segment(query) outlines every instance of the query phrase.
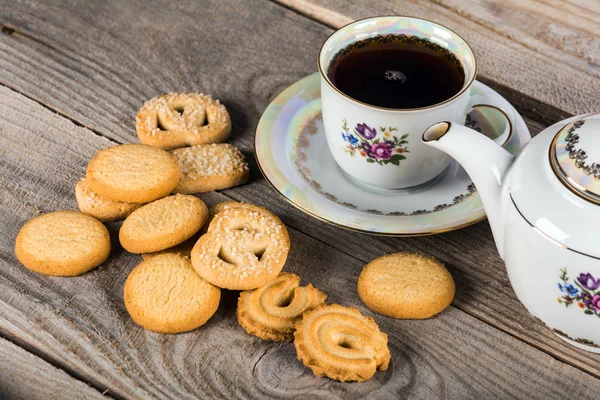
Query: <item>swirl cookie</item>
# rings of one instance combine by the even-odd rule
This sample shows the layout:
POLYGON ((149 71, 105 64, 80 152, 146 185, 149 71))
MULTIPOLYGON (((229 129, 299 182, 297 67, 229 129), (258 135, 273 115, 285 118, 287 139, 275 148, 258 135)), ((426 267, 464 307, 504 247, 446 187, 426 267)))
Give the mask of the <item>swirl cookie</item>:
POLYGON ((142 262, 132 270, 126 281, 124 288, 124 301, 126 309, 135 323, 149 330, 162 333, 178 333, 190 331, 204 325, 214 314, 218 307, 220 299, 220 290, 203 279, 194 271, 188 258, 183 257, 173 254, 164 254, 142 262))
POLYGON ((48 275, 61 276, 76 276, 93 269, 105 261, 109 254, 111 245, 109 233, 105 226, 95 218, 76 211, 58 211, 45 214, 34 218, 26 223, 19 232, 16 239, 15 252, 19 261, 28 268, 36 272, 48 275))
POLYGON ((150 253, 170 248, 183 242, 198 232, 208 219, 208 210, 203 201, 193 196, 185 195, 172 195, 142 206, 125 219, 119 233, 120 242, 124 249, 132 253, 150 253))
POLYGON ((310 284, 304 287, 300 287, 300 277, 294 274, 284 272, 268 283, 254 290, 242 292, 238 300, 237 316, 239 324, 249 333, 265 340, 284 341, 292 341, 296 323, 301 319, 304 312, 315 308, 324 303, 327 296, 310 284))
POLYGON ((242 203, 239 207, 229 207, 218 213, 210 223, 207 233, 200 237, 192 252, 192 263, 195 269, 202 277, 216 286, 227 289, 236 290, 248 290, 257 288, 275 278, 281 270, 286 260, 290 245, 287 229, 280 219, 262 207, 242 203))
POLYGON ((138 144, 126 144, 111 147, 105 150, 101 150, 89 163, 86 174, 86 182, 90 189, 105 199, 116 201, 134 203, 147 203, 168 195, 178 185, 180 178, 180 170, 176 159, 166 151, 149 146, 138 144))
POLYGON ((449 306, 454 298, 455 290, 455 284, 453 278, 444 266, 432 257, 426 257, 415 254, 405 253, 396 253, 377 258, 366 265, 358 279, 358 293, 363 302, 372 310, 378 313, 395 318, 418 319, 428 318, 440 312, 449 306))
POLYGON ((247 182, 249 177, 249 169, 241 152, 234 146, 230 144, 205 144, 173 150, 172 154, 177 158, 182 174, 181 181, 173 192, 188 194, 205 192, 233 187, 247 182))
POLYGON ((100 196, 89 188, 84 178, 77 183, 75 192, 79 210, 83 213, 94 217, 103 222, 108 222, 120 220, 125 218, 138 208, 144 204, 138 203, 129 203, 109 200, 100 196))
POLYGON ((228 137, 231 131, 231 120, 226 108, 217 100, 203 94, 191 93, 171 93, 151 99, 145 103, 139 111, 136 120, 136 128, 139 139, 142 143, 168 150, 193 145, 224 142, 228 137))
POLYGON ((296 325, 296 330, 294 334, 294 342, 299 359, 318 376, 325 376, 340 381, 363 381, 372 377, 377 370, 386 370, 390 360, 390 354, 387 345, 387 335, 381 332, 372 318, 365 317, 356 309, 333 304, 320 306, 313 310, 304 313, 302 320, 296 325))

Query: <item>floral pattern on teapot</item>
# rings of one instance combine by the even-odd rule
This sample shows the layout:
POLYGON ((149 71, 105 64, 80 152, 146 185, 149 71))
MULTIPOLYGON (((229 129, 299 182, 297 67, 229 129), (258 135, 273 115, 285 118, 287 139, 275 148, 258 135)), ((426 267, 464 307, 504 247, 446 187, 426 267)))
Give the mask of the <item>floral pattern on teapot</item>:
POLYGON ((568 277, 566 267, 561 270, 559 278, 558 288, 563 294, 557 298, 558 304, 564 304, 567 308, 576 303, 579 308, 584 310, 583 312, 588 315, 594 315, 600 318, 600 277, 596 278, 591 273, 581 273, 571 284, 571 278, 568 277))

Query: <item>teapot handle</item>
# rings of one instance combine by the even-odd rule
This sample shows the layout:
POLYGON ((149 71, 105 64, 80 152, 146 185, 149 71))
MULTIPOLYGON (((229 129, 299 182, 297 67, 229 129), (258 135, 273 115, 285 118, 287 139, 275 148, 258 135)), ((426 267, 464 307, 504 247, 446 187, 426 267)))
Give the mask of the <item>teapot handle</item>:
POLYGON ((492 95, 485 94, 471 95, 469 101, 469 109, 484 108, 490 108, 499 112, 506 120, 506 126, 502 133, 497 137, 492 140, 502 147, 506 145, 513 135, 515 123, 515 118, 512 112, 506 111, 511 109, 507 101, 502 98, 499 98, 496 94, 492 95))

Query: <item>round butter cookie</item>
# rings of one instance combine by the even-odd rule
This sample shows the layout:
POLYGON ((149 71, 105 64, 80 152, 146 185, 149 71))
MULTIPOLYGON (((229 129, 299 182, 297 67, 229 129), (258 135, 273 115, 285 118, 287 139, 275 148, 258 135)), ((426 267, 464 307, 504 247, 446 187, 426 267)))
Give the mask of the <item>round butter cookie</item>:
POLYGON ((178 333, 190 331, 204 325, 214 314, 218 307, 220 299, 220 289, 205 281, 194 271, 188 258, 182 257, 175 254, 163 254, 142 262, 132 270, 126 281, 124 288, 124 302, 127 310, 134 322, 148 330, 163 333, 178 333))
POLYGON ((254 290, 241 292, 238 302, 237 312, 238 322, 248 333, 265 340, 282 341, 292 342, 296 323, 301 319, 304 312, 315 308, 325 302, 326 294, 309 284, 305 287, 300 286, 300 277, 294 274, 282 272, 279 276, 262 286, 254 290))
POLYGON ((381 332, 373 319, 362 315, 357 309, 334 304, 320 306, 313 310, 305 312, 302 319, 296 326, 296 330, 294 334, 294 342, 299 359, 318 376, 325 376, 342 382, 347 381, 363 381, 372 377, 377 370, 387 370, 390 359, 390 354, 387 344, 388 338, 386 334, 381 332))
POLYGON ((38 216, 27 222, 21 229, 16 238, 15 252, 19 261, 28 268, 36 272, 47 275, 62 276, 77 276, 96 267, 106 260, 109 255, 111 246, 109 232, 101 222, 91 216, 75 211, 57 211, 38 216))
POLYGON ((241 152, 234 145, 223 143, 225 144, 207 144, 173 150, 172 153, 178 160, 182 175, 181 180, 173 192, 186 194, 199 193, 229 188, 248 182, 249 176, 249 168, 241 152))
POLYGON ((142 143, 168 150, 193 145, 224 142, 228 137, 231 131, 231 122, 230 117, 224 105, 210 96, 194 93, 171 93, 151 99, 145 103, 139 111, 136 120, 136 128, 138 137, 142 143))
POLYGON ((147 203, 163 197, 171 193, 180 181, 180 170, 176 159, 169 153, 163 150, 140 144, 126 144, 111 147, 105 150, 100 150, 96 156, 89 163, 86 174, 86 182, 90 189, 102 197, 109 200, 132 203, 147 203))
POLYGON ((170 248, 183 242, 198 232, 208 219, 208 210, 203 201, 193 196, 179 194, 163 198, 142 206, 125 219, 119 232, 120 242, 124 249, 132 253, 150 253, 170 248))
POLYGON ((200 237, 192 251, 192 263, 196 271, 205 279, 218 287, 234 290, 247 290, 254 289, 268 282, 276 277, 284 266, 290 246, 289 236, 286 228, 280 219, 262 207, 242 203, 239 207, 229 207, 218 213, 210 223, 207 233, 200 237))
POLYGON ((445 267, 434 258, 408 253, 396 253, 377 258, 366 265, 358 279, 358 294, 367 307, 376 312, 393 318, 420 319, 428 318, 440 312, 449 306, 454 298, 455 290, 455 284, 451 275, 445 267))
POLYGON ((77 183, 75 192, 79 210, 83 213, 94 217, 103 222, 108 222, 120 220, 125 218, 135 210, 144 204, 138 203, 129 203, 109 200, 102 197, 90 189, 84 178, 77 183))

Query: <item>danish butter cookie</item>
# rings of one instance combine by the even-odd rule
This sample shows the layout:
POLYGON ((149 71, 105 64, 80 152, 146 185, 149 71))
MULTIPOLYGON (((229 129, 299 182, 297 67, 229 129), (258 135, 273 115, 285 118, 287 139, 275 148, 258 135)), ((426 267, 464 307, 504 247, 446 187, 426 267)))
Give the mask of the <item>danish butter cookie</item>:
POLYGON ((36 217, 26 223, 21 229, 16 238, 15 252, 19 261, 28 268, 36 272, 48 275, 61 276, 76 276, 95 268, 107 259, 111 248, 109 232, 101 222, 94 218, 76 211, 56 211, 36 217))
POLYGON ((139 139, 142 143, 165 149, 170 149, 201 144, 225 142, 231 131, 231 120, 226 108, 219 101, 203 94, 191 93, 171 93, 151 99, 145 103, 139 111, 136 120, 136 128, 139 139))
POLYGON ((109 200, 102 197, 90 189, 84 178, 77 183, 75 192, 79 210, 83 213, 94 217, 103 222, 108 222, 120 220, 125 218, 135 210, 144 204, 138 203, 129 203, 109 200))
POLYGON ((148 260, 159 255, 164 254, 176 254, 181 256, 190 258, 192 249, 198 240, 201 232, 198 232, 190 238, 183 242, 179 244, 169 248, 155 252, 147 253, 142 253, 143 260, 148 260))
POLYGON ((234 145, 226 144, 207 144, 173 150, 172 153, 178 160, 182 175, 181 180, 174 192, 187 194, 205 192, 233 187, 247 182, 249 177, 249 169, 243 155, 234 145))
POLYGON ((373 319, 362 315, 357 309, 334 304, 320 306, 303 314, 302 320, 296 325, 296 330, 294 334, 294 342, 299 359, 318 376, 325 376, 340 381, 363 381, 372 377, 377 370, 386 370, 390 360, 390 354, 387 344, 387 335, 381 332, 373 319))
POLYGON ((162 333, 180 333, 195 329, 205 324, 214 314, 218 307, 220 299, 220 289, 205 281, 194 271, 188 258, 183 257, 173 254, 163 254, 142 262, 132 270, 126 281, 124 288, 124 301, 126 309, 135 323, 149 330, 162 333))
POLYGON ((203 201, 193 196, 185 195, 173 195, 142 206, 125 219, 119 233, 120 242, 124 249, 132 253, 145 253, 154 252, 170 248, 183 242, 193 236, 206 222, 208 218, 208 210, 203 201))
POLYGON ((277 276, 285 263, 290 246, 289 236, 286 228, 280 219, 264 208, 248 204, 243 204, 238 207, 229 207, 218 213, 210 223, 207 233, 200 237, 192 252, 192 263, 196 271, 206 280, 219 287, 234 290, 247 290, 254 289, 268 282, 277 276))
POLYGON ((296 323, 301 319, 304 312, 315 308, 324 303, 327 296, 321 291, 315 288, 310 284, 304 287, 300 287, 300 277, 294 274, 282 272, 277 278, 254 290, 242 292, 238 300, 237 316, 239 324, 249 333, 265 340, 284 341, 292 341, 296 323))
POLYGON ((149 146, 138 144, 126 144, 111 147, 101 151, 91 160, 86 173, 86 181, 89 188, 104 198, 109 200, 133 203, 147 203, 168 195, 178 185, 180 178, 180 170, 176 159, 166 151, 149 146))
POLYGON ((455 290, 455 284, 451 275, 444 266, 432 257, 428 257, 407 253, 396 253, 377 258, 365 266, 358 280, 358 293, 363 302, 372 310, 378 313, 395 318, 418 319, 428 318, 440 312, 449 306, 454 298, 455 290))

